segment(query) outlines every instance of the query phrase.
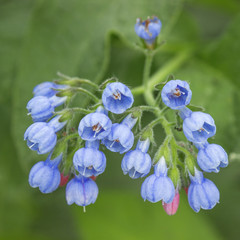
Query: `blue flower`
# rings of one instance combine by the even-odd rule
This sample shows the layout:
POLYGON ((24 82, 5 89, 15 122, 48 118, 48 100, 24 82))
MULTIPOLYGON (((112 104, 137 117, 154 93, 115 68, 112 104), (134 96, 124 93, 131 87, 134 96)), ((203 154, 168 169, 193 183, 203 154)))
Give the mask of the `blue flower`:
POLYGON ((106 167, 106 158, 103 152, 102 152, 98 150, 99 146, 99 141, 89 142, 87 140, 86 144, 86 148, 82 148, 75 152, 73 159, 73 164, 76 170, 84 177, 97 176, 102 173, 103 173, 106 167))
POLYGON ((58 97, 54 95, 50 98, 43 96, 37 96, 33 98, 28 102, 27 107, 26 107, 34 122, 40 122, 47 121, 53 115, 55 108, 56 107, 61 105, 66 101, 67 97, 58 97))
POLYGON ((112 125, 112 128, 110 133, 106 138, 102 140, 102 142, 110 151, 115 152, 120 152, 120 154, 121 154, 128 151, 133 146, 134 140, 134 136, 131 130, 131 129, 136 123, 138 119, 132 117, 132 114, 129 114, 120 124, 116 123, 112 125))
POLYGON ((107 85, 107 86, 104 90, 102 96, 102 101, 105 108, 109 111, 116 114, 120 114, 124 112, 129 108, 131 107, 134 101, 133 95, 132 94, 129 88, 125 85, 119 82, 115 82, 107 85))
POLYGON ((188 190, 188 200, 191 207, 195 212, 199 212, 201 208, 207 210, 212 209, 219 201, 220 196, 219 191, 214 183, 208 179, 204 178, 202 172, 198 171, 195 167, 195 177, 190 174, 191 182, 191 183, 188 190))
POLYGON ((24 135, 24 140, 27 140, 27 144, 30 149, 35 151, 39 154, 44 154, 50 152, 55 146, 57 141, 57 137, 53 128, 48 126, 48 124, 44 122, 37 122, 29 126, 24 135))
POLYGON ((66 196, 67 204, 70 205, 74 203, 80 206, 84 207, 95 202, 97 198, 98 194, 98 187, 97 185, 92 179, 83 177, 84 176, 78 175, 80 176, 76 176, 67 184, 66 191, 66 196))
POLYGON ((36 86, 33 90, 34 97, 35 96, 44 96, 49 98, 55 95, 58 91, 54 90, 55 89, 64 89, 68 87, 65 85, 59 85, 52 82, 44 82, 36 86))
POLYGON ((175 189, 172 181, 167 175, 167 171, 168 171, 164 156, 159 161, 155 166, 154 170, 154 174, 146 178, 142 185, 141 190, 141 195, 145 202, 146 199, 151 202, 155 203, 161 200, 166 203, 170 203, 173 201, 175 194, 175 189))
POLYGON ((38 96, 33 98, 28 102, 27 107, 29 114, 31 114, 33 121, 36 122, 46 121, 52 116, 54 112, 54 108, 48 98, 44 96, 38 96))
POLYGON ((149 147, 150 142, 148 138, 147 140, 143 141, 139 140, 136 149, 125 154, 121 164, 122 169, 125 175, 128 174, 131 178, 135 179, 137 178, 146 176, 149 172, 151 168, 151 158, 148 153, 146 153, 149 147))
POLYGON ((138 36, 146 41, 147 44, 151 45, 155 40, 158 35, 159 35, 161 28, 162 25, 160 20, 155 16, 152 19, 148 18, 147 20, 143 21, 139 18, 138 18, 136 23, 135 26, 135 31, 138 36))
POLYGON ((39 187, 39 190, 43 193, 50 193, 56 190, 58 187, 60 183, 61 177, 58 167, 59 164, 62 159, 62 154, 61 154, 56 158, 52 160, 51 159, 51 155, 50 153, 46 161, 41 161, 35 164, 30 171, 29 176, 29 183, 31 187, 35 188, 39 187))
POLYGON ((228 156, 224 149, 219 145, 215 144, 209 144, 207 142, 204 146, 199 148, 199 151, 197 157, 197 161, 199 166, 203 171, 208 172, 219 172, 221 166, 222 167, 226 167, 228 164, 228 156))
POLYGON ((106 116, 104 112, 94 112, 96 113, 91 113, 82 118, 79 124, 78 131, 78 132, 80 136, 83 140, 91 141, 100 140, 106 137, 110 133, 112 125, 112 123, 108 116, 106 116))
POLYGON ((180 109, 184 107, 189 104, 192 96, 192 93, 187 82, 179 80, 172 80, 168 82, 167 82, 163 88, 161 94, 162 100, 166 106, 170 107, 172 109, 180 109))
POLYGON ((201 112, 193 112, 192 114, 183 121, 183 131, 185 135, 188 140, 194 143, 199 143, 204 142, 209 138, 215 135, 216 131, 216 127, 213 118, 208 114, 201 112))
POLYGON ((59 131, 66 125, 67 121, 61 122, 59 122, 59 120, 61 117, 61 115, 57 115, 57 116, 53 118, 48 122, 48 126, 53 128, 55 132, 58 132, 59 131))

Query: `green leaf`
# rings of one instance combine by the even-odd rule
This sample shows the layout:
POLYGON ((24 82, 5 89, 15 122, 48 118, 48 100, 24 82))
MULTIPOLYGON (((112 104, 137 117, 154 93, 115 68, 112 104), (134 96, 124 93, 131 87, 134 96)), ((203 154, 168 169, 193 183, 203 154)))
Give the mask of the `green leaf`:
POLYGON ((205 111, 204 107, 194 105, 190 104, 187 106, 190 110, 195 111, 205 111))
POLYGON ((133 240, 154 239, 158 238, 167 239, 172 239, 199 240, 206 237, 212 240, 217 239, 221 239, 213 225, 201 214, 196 215, 196 214, 189 206, 186 199, 185 192, 182 192, 181 196, 179 209, 175 216, 168 216, 164 211, 161 202, 155 203, 144 202, 140 195, 141 194, 133 194, 129 191, 113 191, 102 190, 95 204, 86 207, 86 213, 83 213, 83 209, 80 207, 73 207, 76 222, 80 222, 82 239, 97 239, 133 240))

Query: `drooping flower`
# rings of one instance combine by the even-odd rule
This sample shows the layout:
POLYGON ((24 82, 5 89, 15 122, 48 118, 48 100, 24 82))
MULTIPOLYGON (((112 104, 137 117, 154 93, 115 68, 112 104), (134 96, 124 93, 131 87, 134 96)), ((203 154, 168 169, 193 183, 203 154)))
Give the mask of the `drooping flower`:
POLYGON ((138 36, 146 41, 147 44, 149 45, 153 44, 156 38, 159 34, 161 30, 161 25, 162 27, 161 21, 155 16, 152 18, 148 18, 147 20, 143 21, 139 18, 138 18, 136 23, 135 26, 135 31, 138 36))
POLYGON ((146 176, 149 172, 151 168, 151 158, 147 152, 150 144, 149 138, 144 141, 140 141, 139 139, 136 149, 128 152, 123 158, 121 166, 124 174, 129 174, 130 177, 134 179, 146 176))
POLYGON ((36 122, 29 126, 24 135, 24 140, 27 140, 27 144, 30 149, 34 151, 37 151, 38 154, 44 154, 49 152, 52 151, 55 146, 57 141, 57 137, 56 132, 63 128, 65 126, 66 122, 60 122, 58 121, 61 116, 59 115, 50 120, 49 123, 43 122, 36 122))
POLYGON ((24 140, 27 140, 27 144, 30 149, 34 151, 37 151, 38 154, 44 154, 49 152, 52 151, 55 146, 57 141, 57 137, 53 128, 48 126, 48 124, 44 122, 37 122, 29 126, 24 135, 24 140))
POLYGON ((176 189, 175 195, 173 201, 169 203, 165 203, 163 200, 162 203, 163 207, 165 211, 168 215, 174 215, 177 211, 178 209, 180 196, 178 190, 176 189))
POLYGON ((192 114, 183 121, 183 131, 185 135, 188 140, 194 143, 201 143, 206 142, 207 139, 215 135, 216 131, 216 127, 213 119, 209 114, 201 112, 192 112, 192 114))
POLYGON ((44 82, 39 84, 33 89, 33 92, 34 96, 44 96, 49 98, 55 95, 58 91, 54 90, 55 89, 64 89, 68 87, 65 85, 59 85, 53 82, 44 82))
POLYGON ((168 171, 165 159, 166 158, 162 157, 161 158, 154 168, 154 174, 146 178, 142 185, 141 190, 141 195, 145 202, 145 200, 147 200, 154 203, 159 201, 162 200, 166 203, 170 203, 173 201, 175 194, 175 190, 174 185, 172 181, 167 175, 167 171, 168 171))
POLYGON ((190 174, 191 183, 188 189, 188 201, 191 207, 195 212, 199 212, 201 208, 207 210, 212 209, 219 201, 220 196, 219 191, 214 183, 208 179, 207 179, 203 177, 203 173, 195 168, 195 175, 193 176, 190 174))
POLYGON ((124 112, 131 107, 134 101, 133 95, 132 94, 129 88, 125 85, 119 82, 115 82, 107 85, 103 92, 102 97, 102 101, 105 108, 109 111, 116 114, 120 114, 124 112))
POLYGON ((49 98, 45 96, 38 96, 34 97, 28 102, 27 107, 26 107, 34 122, 42 122, 46 121, 53 116, 55 108, 56 107, 61 105, 66 101, 67 97, 58 97, 54 95, 50 98, 49 98))
POLYGON ((102 173, 103 173, 106 167, 106 158, 103 152, 102 152, 98 150, 99 146, 99 141, 90 142, 86 141, 86 147, 80 149, 75 152, 73 159, 73 164, 75 168, 82 176, 86 177, 97 176, 102 173))
POLYGON ((171 108, 172 109, 179 109, 183 108, 190 103, 191 98, 192 96, 192 92, 190 89, 189 85, 186 81, 176 80, 172 80, 168 82, 167 82, 163 88, 161 94, 162 99, 165 105, 171 108))
POLYGON ((34 188, 39 187, 39 190, 43 193, 50 193, 56 190, 58 187, 60 183, 61 178, 60 173, 58 169, 58 166, 62 159, 62 154, 61 154, 56 158, 52 160, 51 159, 51 155, 50 153, 46 161, 41 161, 35 164, 32 168, 29 174, 29 182, 30 186, 34 188))
POLYGON ((107 116, 105 111, 103 108, 102 111, 97 110, 95 113, 91 113, 82 118, 79 124, 78 131, 78 132, 80 136, 83 140, 91 141, 100 140, 106 137, 110 133, 112 125, 112 123, 108 116, 107 116))
POLYGON ((221 166, 222 167, 226 167, 228 164, 228 156, 224 149, 219 145, 206 143, 207 144, 203 144, 200 146, 198 145, 199 151, 197 157, 197 161, 199 166, 203 171, 208 172, 219 172, 221 166))
POLYGON ((134 136, 131 130, 132 127, 136 124, 137 120, 137 118, 133 118, 131 114, 129 114, 120 124, 116 123, 112 125, 112 128, 110 133, 106 138, 102 140, 102 142, 110 151, 114 152, 118 152, 121 154, 130 150, 133 145, 134 141, 134 136))
POLYGON ((67 204, 70 205, 74 203, 80 206, 84 207, 95 202, 97 198, 98 194, 98 187, 96 183, 90 178, 88 178, 84 177, 80 175, 79 176, 75 176, 67 185, 66 190, 66 196, 67 204))

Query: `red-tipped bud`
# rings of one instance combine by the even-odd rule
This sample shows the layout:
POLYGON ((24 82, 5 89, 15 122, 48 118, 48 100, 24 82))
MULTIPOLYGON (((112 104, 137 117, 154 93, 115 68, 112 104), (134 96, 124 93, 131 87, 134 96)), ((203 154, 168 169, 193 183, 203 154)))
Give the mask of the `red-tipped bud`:
POLYGON ((174 198, 172 202, 170 203, 168 203, 162 202, 163 207, 165 211, 168 215, 174 215, 177 211, 179 204, 179 200, 180 196, 178 192, 178 190, 176 190, 174 198))
POLYGON ((188 194, 188 187, 184 187, 184 189, 186 193, 187 196, 188 194))
POLYGON ((95 181, 97 177, 93 175, 90 177, 90 178, 95 181))
POLYGON ((59 186, 61 186, 61 187, 66 185, 69 179, 69 176, 68 175, 66 176, 63 175, 63 173, 61 173, 61 178, 59 186))

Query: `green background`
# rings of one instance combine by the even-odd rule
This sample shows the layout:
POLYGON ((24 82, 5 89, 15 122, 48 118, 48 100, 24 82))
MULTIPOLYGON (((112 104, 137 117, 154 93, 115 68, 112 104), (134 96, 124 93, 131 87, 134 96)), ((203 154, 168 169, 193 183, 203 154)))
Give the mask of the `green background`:
MULTIPOLYGON (((240 2, 232 0, 201 0, 197 1, 161 0, 87 0, 38 0, 0 0, 0 139, 0 239, 85 239, 184 239, 239 239, 240 229, 240 165, 239 161, 240 147, 239 127, 240 107, 240 2), (203 106, 214 117, 217 127, 216 137, 210 141, 222 145, 230 155, 230 165, 216 174, 210 174, 206 176, 215 182, 221 193, 220 203, 211 211, 201 211, 197 214, 189 207, 185 192, 181 190, 179 210, 175 216, 167 216, 160 203, 152 204, 143 201, 140 195, 140 189, 143 179, 133 181, 122 173, 120 165, 122 156, 118 154, 107 154, 108 164, 105 173, 97 179, 100 193, 95 204, 88 207, 84 214, 81 207, 66 205, 64 187, 49 195, 42 194, 36 189, 31 189, 28 184, 28 173, 32 165, 43 157, 29 151, 23 139, 24 130, 32 123, 25 108, 27 103, 32 96, 32 90, 35 85, 43 81, 49 81, 56 78, 56 72, 60 71, 71 76, 78 76, 98 81, 115 75, 123 82, 133 87, 141 84, 144 56, 126 43, 125 38, 134 43, 139 42, 134 30, 135 18, 157 15, 162 21, 161 41, 166 39, 166 43, 154 59, 152 74, 162 68, 162 77, 166 78, 172 72, 176 78, 189 81, 193 92, 192 103, 203 106)), ((155 135, 157 143, 164 138, 160 129, 155 135)), ((136 102, 141 103, 141 97, 137 97, 136 102)))

